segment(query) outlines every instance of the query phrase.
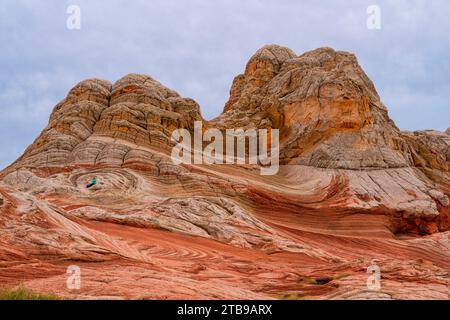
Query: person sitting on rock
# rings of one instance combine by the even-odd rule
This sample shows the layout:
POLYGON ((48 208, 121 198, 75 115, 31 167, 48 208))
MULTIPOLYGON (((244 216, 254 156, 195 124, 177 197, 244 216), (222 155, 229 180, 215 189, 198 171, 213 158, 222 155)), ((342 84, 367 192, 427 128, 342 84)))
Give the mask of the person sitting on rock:
POLYGON ((94 177, 90 183, 86 186, 86 188, 90 188, 96 185, 97 183, 96 177, 94 177))

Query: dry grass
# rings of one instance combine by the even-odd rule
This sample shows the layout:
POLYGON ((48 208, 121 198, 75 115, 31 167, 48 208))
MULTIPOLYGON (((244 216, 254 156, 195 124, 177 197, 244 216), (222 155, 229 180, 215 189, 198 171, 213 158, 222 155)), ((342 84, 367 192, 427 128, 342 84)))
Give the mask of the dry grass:
POLYGON ((0 300, 57 300, 59 299, 56 295, 48 294, 36 293, 30 290, 23 286, 20 286, 20 287, 12 289, 0 289, 0 300))

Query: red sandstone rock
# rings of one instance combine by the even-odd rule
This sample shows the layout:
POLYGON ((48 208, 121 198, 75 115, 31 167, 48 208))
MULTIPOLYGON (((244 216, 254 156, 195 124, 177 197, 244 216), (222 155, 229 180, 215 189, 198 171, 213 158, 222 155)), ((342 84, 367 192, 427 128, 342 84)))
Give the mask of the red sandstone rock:
POLYGON ((203 121, 198 104, 179 95, 147 76, 131 74, 112 84, 103 80, 87 80, 78 84, 52 112, 48 126, 18 160, 0 174, 0 280, 4 286, 14 286, 22 282, 33 290, 51 292, 66 298, 222 298, 251 299, 255 298, 370 299, 449 298, 450 242, 450 220, 449 131, 401 132, 391 120, 374 87, 352 54, 324 47, 298 56, 287 48, 271 45, 260 49, 250 60, 243 74, 235 78, 223 114, 211 121, 203 121), (281 157, 282 165, 276 176, 261 176, 257 167, 248 165, 174 165, 170 158, 172 130, 182 128, 192 131, 194 121, 202 121, 205 128, 280 128, 281 157), (72 263, 82 268, 82 286, 78 292, 66 288, 66 268, 72 263), (382 271, 382 290, 367 290, 367 267, 375 262, 382 271), (94 175, 98 181, 97 187, 86 189, 85 185, 94 175))

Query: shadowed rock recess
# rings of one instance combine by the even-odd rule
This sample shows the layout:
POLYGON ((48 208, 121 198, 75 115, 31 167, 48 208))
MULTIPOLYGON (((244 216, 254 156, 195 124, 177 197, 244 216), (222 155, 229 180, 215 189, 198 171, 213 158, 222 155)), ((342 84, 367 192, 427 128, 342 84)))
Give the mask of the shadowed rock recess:
POLYGON ((449 299, 450 241, 450 174, 450 131, 401 132, 392 121, 373 84, 361 68, 353 54, 322 47, 299 56, 287 48, 271 44, 260 49, 251 57, 243 73, 234 79, 223 113, 211 121, 203 120, 198 103, 167 88, 149 76, 130 73, 115 83, 97 79, 81 81, 53 110, 48 125, 18 160, 0 173, 0 284, 7 287, 23 284, 33 290, 53 293, 64 298, 159 299, 194 298, 261 299, 297 298, 316 299, 449 299), (257 165, 174 165, 170 158, 173 130, 181 128, 193 131, 195 121, 203 121, 203 128, 234 129, 241 128, 280 129, 280 171, 274 176, 261 176, 257 165), (80 290, 69 290, 66 286, 66 267, 78 264, 82 274, 80 290), (366 268, 373 264, 381 267, 381 290, 368 290, 366 268), (95 176, 99 184, 89 190, 85 186, 95 176))

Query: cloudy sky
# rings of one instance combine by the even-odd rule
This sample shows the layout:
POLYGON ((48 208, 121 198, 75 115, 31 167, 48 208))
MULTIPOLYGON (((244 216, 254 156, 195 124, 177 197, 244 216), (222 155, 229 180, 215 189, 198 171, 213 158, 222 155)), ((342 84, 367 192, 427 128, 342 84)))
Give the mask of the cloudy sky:
POLYGON ((262 45, 274 43, 288 46, 299 54, 321 46, 354 52, 365 70, 376 86, 394 121, 403 131, 432 128, 445 130, 450 124, 450 0, 348 0, 320 1, 280 0, 189 0, 182 1, 114 0, 107 1, 79 0, 64 1, 60 0, 2 0, 0 8, 0 169, 15 160, 43 129, 53 108, 77 82, 87 78, 97 77, 114 81, 131 72, 148 74, 183 95, 195 99, 201 106, 204 117, 211 118, 220 113, 227 98, 232 78, 243 70, 248 58, 262 45), (81 10, 81 30, 70 30, 66 27, 67 9, 71 5, 78 5, 81 10), (379 5, 381 12, 381 30, 367 29, 367 7, 374 4, 379 5))

